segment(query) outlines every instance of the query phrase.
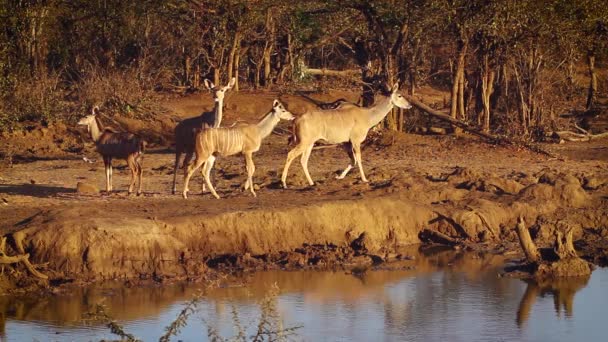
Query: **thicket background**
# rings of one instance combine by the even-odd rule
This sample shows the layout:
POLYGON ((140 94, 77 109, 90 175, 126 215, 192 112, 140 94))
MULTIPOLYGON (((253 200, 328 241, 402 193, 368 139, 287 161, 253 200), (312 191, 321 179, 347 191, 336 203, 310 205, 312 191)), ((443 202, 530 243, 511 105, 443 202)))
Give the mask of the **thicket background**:
MULTIPOLYGON (((608 55, 608 7, 604 0, 339 0, 318 1, 252 0, 141 0, 0 0, 0 130, 14 129, 27 120, 44 122, 73 120, 73 116, 87 112, 93 103, 100 103, 128 116, 153 111, 156 93, 201 89, 204 77, 221 84, 233 76, 238 78, 237 88, 268 88, 289 91, 315 79, 326 69, 338 76, 326 76, 332 86, 352 87, 361 90, 363 106, 372 104, 373 95, 384 82, 400 81, 405 91, 413 95, 422 84, 450 91, 450 114, 487 131, 530 138, 554 124, 555 115, 575 109, 594 110, 599 92, 608 85, 596 70, 605 68, 608 55)), ((386 119, 387 128, 405 130, 403 115, 396 112, 386 119)))

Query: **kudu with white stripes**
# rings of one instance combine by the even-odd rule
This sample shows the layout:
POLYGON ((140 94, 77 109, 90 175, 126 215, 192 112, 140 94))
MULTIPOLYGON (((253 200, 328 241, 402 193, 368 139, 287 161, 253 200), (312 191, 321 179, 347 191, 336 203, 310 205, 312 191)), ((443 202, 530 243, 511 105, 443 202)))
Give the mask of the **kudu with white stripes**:
POLYGON ((228 128, 210 128, 202 131, 196 136, 195 147, 196 156, 194 164, 189 165, 185 173, 184 182, 183 197, 187 199, 188 187, 189 181, 195 171, 204 164, 202 174, 207 185, 214 196, 219 199, 219 196, 210 181, 210 173, 215 161, 218 156, 228 156, 240 153, 244 155, 246 164, 247 176, 247 180, 245 184, 245 191, 249 188, 254 197, 256 196, 252 179, 255 170, 255 166, 252 157, 253 153, 259 150, 263 139, 270 135, 281 119, 286 120, 293 120, 294 116, 277 100, 274 100, 271 111, 263 117, 261 121, 256 124, 245 125, 228 128))
POLYGON ((183 163, 184 170, 189 163, 194 153, 194 146, 196 134, 202 129, 206 129, 212 127, 216 128, 220 127, 223 113, 223 104, 225 93, 233 87, 236 82, 236 78, 232 78, 227 86, 222 87, 214 85, 214 83, 207 79, 203 80, 205 85, 213 94, 214 102, 214 108, 213 112, 205 112, 196 117, 186 119, 177 124, 175 128, 175 147, 176 151, 173 178, 173 184, 172 193, 175 194, 176 190, 176 183, 177 171, 182 153, 186 153, 183 163))
POLYGON ((282 175, 282 186, 287 189, 286 181, 290 165, 297 156, 301 155, 301 164, 309 185, 314 185, 308 170, 308 161, 315 141, 322 140, 330 144, 337 144, 346 143, 345 147, 350 158, 350 163, 337 178, 342 180, 353 167, 357 165, 363 182, 368 182, 363 170, 360 148, 370 129, 382 121, 394 106, 405 109, 411 108, 409 102, 401 95, 397 93, 398 83, 378 100, 374 106, 368 108, 351 105, 339 107, 332 110, 313 110, 305 113, 295 120, 293 129, 295 146, 288 154, 282 175))

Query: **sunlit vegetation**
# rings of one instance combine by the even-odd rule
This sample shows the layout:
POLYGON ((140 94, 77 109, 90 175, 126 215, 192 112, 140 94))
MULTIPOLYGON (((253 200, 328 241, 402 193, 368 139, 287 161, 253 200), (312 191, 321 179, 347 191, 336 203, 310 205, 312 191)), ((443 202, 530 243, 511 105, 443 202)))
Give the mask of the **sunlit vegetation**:
MULTIPOLYGON (((0 0, 0 130, 11 129, 26 121, 48 122, 72 119, 96 103, 124 115, 137 116, 152 113, 157 109, 156 94, 169 91, 185 92, 200 89, 206 77, 218 84, 237 76, 235 90, 246 88, 288 90, 314 80, 319 87, 347 87, 361 91, 363 105, 371 104, 375 92, 386 82, 400 81, 409 94, 415 94, 419 87, 430 86, 446 91, 446 105, 452 117, 475 125, 484 131, 527 137, 533 137, 554 124, 556 115, 575 109, 592 110, 607 82, 598 76, 598 70, 605 69, 608 52, 608 6, 601 0, 533 0, 511 1, 481 0, 340 0, 318 1, 248 0, 168 0, 129 1, 0 0)), ((402 112, 396 111, 387 117, 385 124, 390 129, 407 130, 402 112)))

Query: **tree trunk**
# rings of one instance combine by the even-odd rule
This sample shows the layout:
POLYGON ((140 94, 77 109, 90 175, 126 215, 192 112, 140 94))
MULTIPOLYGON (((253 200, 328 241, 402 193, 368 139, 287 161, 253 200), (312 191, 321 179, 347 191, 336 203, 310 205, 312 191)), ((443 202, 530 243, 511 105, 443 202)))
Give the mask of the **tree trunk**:
POLYGON ((595 55, 593 51, 589 51, 587 55, 588 68, 590 79, 586 106, 588 110, 592 109, 596 101, 597 85, 597 75, 595 69, 595 55))
POLYGON ((290 80, 294 81, 293 80, 293 78, 295 70, 295 62, 294 57, 295 59, 293 48, 293 44, 292 37, 291 33, 289 33, 287 39, 287 41, 289 65, 291 75, 290 80))
POLYGON ((259 63, 255 65, 254 78, 254 86, 257 90, 260 86, 260 80, 261 68, 261 64, 259 63))
POLYGON ((220 71, 219 67, 215 67, 214 70, 214 84, 218 85, 221 84, 220 71))
POLYGON ((356 38, 355 41, 354 48, 355 58, 361 70, 362 87, 361 104, 364 107, 369 107, 373 105, 374 101, 374 82, 375 78, 372 72, 371 67, 370 53, 367 48, 365 40, 361 38, 356 38))
POLYGON ((235 79, 235 83, 233 89, 236 92, 238 92, 240 88, 239 87, 239 69, 241 53, 241 50, 240 43, 236 51, 234 58, 234 63, 233 67, 234 69, 233 76, 235 79))
POLYGON ((195 65, 195 70, 193 76, 193 86, 196 90, 197 89, 200 87, 200 78, 201 74, 200 65, 200 60, 197 58, 195 65))
POLYGON ((467 119, 466 112, 465 91, 465 79, 464 66, 459 80, 458 101, 458 118, 461 120, 466 121, 467 119))
POLYGON ((527 135, 528 131, 529 113, 529 108, 526 101, 525 101, 523 80, 521 78, 517 67, 516 65, 513 69, 516 83, 517 87, 517 95, 519 104, 518 109, 519 115, 519 119, 524 135, 527 135))
POLYGON ((555 240, 554 251, 561 261, 562 260, 570 258, 579 258, 574 248, 573 243, 573 236, 572 238, 573 231, 572 227, 568 226, 563 234, 560 230, 555 230, 555 240))
POLYGON ((516 226, 520 244, 526 256, 527 261, 530 263, 538 263, 540 260, 540 254, 536 246, 531 237, 523 219, 524 218, 520 216, 518 219, 517 226, 516 226))
MULTIPOLYGON (((453 81, 451 97, 451 101, 450 116, 455 119, 462 119, 465 113, 464 106, 464 71, 467 46, 465 42, 459 39, 458 46, 458 56, 455 70, 453 76, 453 81)), ((455 126, 455 132, 457 133, 461 130, 455 126)))
POLYGON ((481 90, 482 112, 483 117, 482 124, 482 128, 484 132, 490 132, 491 103, 490 99, 493 92, 493 87, 495 76, 495 71, 490 69, 489 61, 489 57, 485 55, 484 59, 483 68, 481 75, 481 90))
POLYGON ((466 46, 463 41, 460 40, 458 43, 458 55, 456 64, 456 68, 453 73, 453 81, 451 95, 451 101, 450 116, 457 120, 458 108, 458 102, 460 87, 460 83, 461 77, 464 78, 464 64, 466 53, 466 46))
POLYGON ((271 83, 271 72, 272 68, 271 61, 271 57, 274 46, 275 40, 275 27, 274 22, 271 11, 271 7, 267 10, 266 23, 266 39, 264 48, 263 53, 263 65, 264 71, 262 80, 265 87, 269 87, 271 83))
POLYGON ((191 57, 187 55, 184 58, 184 66, 183 79, 182 81, 184 86, 188 86, 190 84, 191 72, 191 57))
POLYGON ((227 70, 228 75, 228 79, 229 81, 233 78, 235 60, 238 53, 237 53, 240 46, 240 33, 237 28, 237 30, 234 35, 233 43, 230 50, 229 54, 227 70))

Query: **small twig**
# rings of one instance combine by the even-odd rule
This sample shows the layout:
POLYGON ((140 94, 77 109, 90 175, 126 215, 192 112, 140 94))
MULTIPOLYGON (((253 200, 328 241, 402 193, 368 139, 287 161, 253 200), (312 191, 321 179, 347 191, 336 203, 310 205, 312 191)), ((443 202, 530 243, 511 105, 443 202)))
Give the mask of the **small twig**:
POLYGON ((587 135, 591 134, 588 131, 582 128, 575 123, 574 124, 575 128, 585 134, 587 135))

